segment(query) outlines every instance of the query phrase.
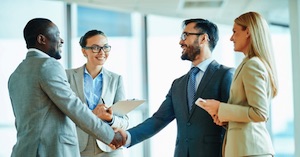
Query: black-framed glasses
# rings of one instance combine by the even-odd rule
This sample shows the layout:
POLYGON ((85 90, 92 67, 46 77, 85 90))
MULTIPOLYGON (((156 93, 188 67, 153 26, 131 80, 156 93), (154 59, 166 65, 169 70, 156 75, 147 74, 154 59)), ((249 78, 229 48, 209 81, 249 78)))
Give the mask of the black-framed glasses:
POLYGON ((181 35, 180 39, 182 40, 186 40, 187 36, 192 35, 199 35, 197 36, 202 35, 206 33, 195 33, 183 32, 181 35))
POLYGON ((89 47, 87 46, 82 48, 87 49, 91 49, 93 53, 98 53, 102 50, 101 49, 106 53, 110 51, 111 50, 111 46, 109 45, 105 45, 102 47, 97 45, 93 45, 89 47))

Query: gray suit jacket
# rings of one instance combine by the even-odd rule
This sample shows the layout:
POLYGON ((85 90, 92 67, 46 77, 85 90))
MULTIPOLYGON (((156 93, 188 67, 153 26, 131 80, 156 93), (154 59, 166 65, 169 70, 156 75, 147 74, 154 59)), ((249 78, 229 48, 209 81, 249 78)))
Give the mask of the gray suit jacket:
POLYGON ((58 61, 44 53, 36 49, 29 49, 26 58, 15 70, 10 77, 8 83, 9 93, 15 117, 15 124, 17 131, 17 141, 13 148, 11 157, 33 157, 37 156, 44 157, 80 157, 75 123, 84 130, 90 134, 108 144, 111 142, 114 136, 114 132, 111 127, 95 116, 87 106, 82 103, 72 90, 67 80, 66 74, 64 69, 58 61))
MULTIPOLYGON (((165 99, 156 113, 142 123, 135 127, 128 130, 131 135, 131 146, 136 144, 156 134, 173 120, 176 119, 177 123, 177 134, 176 145, 174 155, 176 157, 221 157, 221 150, 223 138, 225 130, 222 127, 215 125, 210 115, 206 111, 199 107, 193 105, 190 114, 189 112, 187 100, 187 86, 189 73, 173 81, 172 85, 165 99)), ((228 101, 230 84, 232 80, 233 70, 217 63, 216 61, 212 61, 205 72, 196 92, 195 99, 200 97, 206 99, 215 99, 224 102, 228 101)), ((169 146, 165 146, 167 150, 169 146)))
MULTIPOLYGON (((104 68, 102 68, 103 78, 103 86, 101 99, 102 98, 105 100, 106 106, 109 107, 113 104, 121 100, 125 100, 125 91, 122 76, 107 70, 104 68)), ((80 99, 84 102, 86 102, 86 100, 84 94, 84 70, 85 66, 84 66, 74 69, 70 69, 66 70, 67 76, 72 89, 80 99)), ((121 128, 125 131, 129 125, 128 117, 126 116, 121 117, 119 116, 114 115, 114 121, 112 125, 112 127, 121 128)), ((77 127, 77 131, 80 149, 80 151, 82 151, 86 148, 88 141, 88 134, 81 129, 77 127)), ((96 141, 99 147, 102 151, 109 152, 113 150, 105 144, 100 141, 96 141)), ((99 103, 103 103, 100 98, 99 103)))

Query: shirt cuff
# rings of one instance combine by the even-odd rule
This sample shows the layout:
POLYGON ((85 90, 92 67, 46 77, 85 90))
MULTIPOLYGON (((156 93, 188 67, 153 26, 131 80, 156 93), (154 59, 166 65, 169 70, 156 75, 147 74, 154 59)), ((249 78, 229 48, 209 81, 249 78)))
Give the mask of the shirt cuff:
POLYGON ((128 148, 130 146, 131 142, 131 134, 127 131, 126 130, 127 138, 126 142, 124 146, 124 147, 128 148))
POLYGON ((108 125, 109 124, 111 127, 113 125, 114 121, 114 116, 113 116, 111 121, 110 122, 106 121, 108 125))

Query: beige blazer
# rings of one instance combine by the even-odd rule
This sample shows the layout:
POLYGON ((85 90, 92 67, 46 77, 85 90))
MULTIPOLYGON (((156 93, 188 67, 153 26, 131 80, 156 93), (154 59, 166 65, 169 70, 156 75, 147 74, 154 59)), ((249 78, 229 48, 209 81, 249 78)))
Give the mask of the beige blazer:
MULTIPOLYGON (((125 91, 122 76, 107 70, 104 68, 102 68, 103 76, 103 83, 102 96, 100 96, 104 99, 106 106, 110 106, 118 101, 126 99, 125 98, 125 91)), ((78 68, 74 69, 70 69, 66 70, 68 80, 72 89, 80 99, 84 102, 86 102, 86 100, 84 94, 84 66, 78 68)), ((122 116, 122 117, 114 115, 114 121, 112 125, 112 127, 120 128, 124 130, 126 130, 127 129, 129 125, 129 121, 127 116, 122 116)), ((81 152, 86 148, 88 141, 88 134, 82 130, 78 127, 77 128, 77 133, 79 142, 80 152, 81 152)), ((105 152, 109 152, 113 150, 112 149, 101 141, 97 140, 97 143, 100 149, 105 152)), ((102 103, 101 98, 98 103, 102 103)))
POLYGON ((271 102, 271 88, 269 75, 263 62, 257 57, 253 57, 250 59, 246 57, 239 66, 236 71, 234 77, 232 84, 231 83, 230 95, 228 103, 221 103, 219 109, 218 114, 220 121, 228 121, 228 126, 223 144, 223 157, 237 157, 255 155, 274 154, 274 151, 271 139, 266 127, 266 123, 269 117, 269 110, 271 102))

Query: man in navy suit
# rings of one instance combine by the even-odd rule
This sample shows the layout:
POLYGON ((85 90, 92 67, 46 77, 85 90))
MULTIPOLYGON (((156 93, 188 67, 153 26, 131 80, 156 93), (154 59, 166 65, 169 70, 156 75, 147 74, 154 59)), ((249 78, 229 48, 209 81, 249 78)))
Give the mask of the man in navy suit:
POLYGON ((183 49, 181 58, 192 62, 191 67, 197 67, 201 70, 196 75, 196 94, 191 107, 188 106, 187 86, 190 74, 190 72, 174 80, 170 89, 165 99, 156 113, 142 123, 132 128, 127 131, 127 141, 126 146, 130 147, 151 137, 160 131, 172 121, 176 118, 177 124, 177 133, 176 146, 174 154, 175 157, 221 157, 221 150, 225 129, 214 124, 213 120, 207 112, 194 104, 195 100, 200 97, 206 99, 215 99, 223 102, 227 102, 229 95, 229 91, 232 79, 233 69, 221 65, 211 58, 212 52, 216 45, 218 40, 218 29, 216 25, 208 20, 200 19, 189 19, 182 22, 184 29, 179 43, 183 49))

